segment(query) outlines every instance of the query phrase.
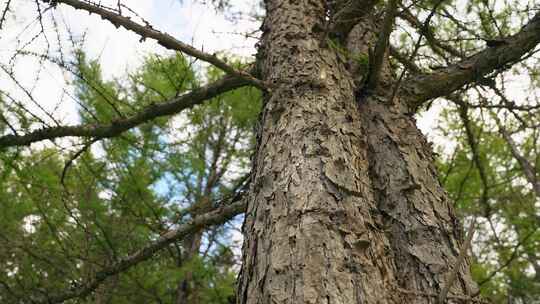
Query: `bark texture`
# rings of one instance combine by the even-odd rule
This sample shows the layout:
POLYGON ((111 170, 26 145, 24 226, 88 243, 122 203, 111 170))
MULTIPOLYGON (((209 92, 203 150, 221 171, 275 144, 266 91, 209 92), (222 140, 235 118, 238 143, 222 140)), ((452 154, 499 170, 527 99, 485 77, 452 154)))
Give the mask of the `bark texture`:
MULTIPOLYGON (((265 99, 257 154, 255 159, 244 229, 243 267, 239 277, 237 299, 240 304, 274 303, 434 303, 459 253, 460 229, 446 194, 438 182, 429 145, 407 112, 406 101, 398 97, 390 101, 394 81, 387 63, 383 64, 378 89, 365 94, 361 92, 362 79, 357 76, 362 67, 326 42, 326 1, 300 1, 268 0, 259 57, 260 70, 264 81, 272 85, 272 91, 265 99)), ((377 19, 372 15, 353 27, 348 34, 347 53, 367 55, 377 36, 377 19)), ((458 275, 458 281, 450 290, 450 299, 467 296, 473 288, 467 265, 463 265, 458 275)))

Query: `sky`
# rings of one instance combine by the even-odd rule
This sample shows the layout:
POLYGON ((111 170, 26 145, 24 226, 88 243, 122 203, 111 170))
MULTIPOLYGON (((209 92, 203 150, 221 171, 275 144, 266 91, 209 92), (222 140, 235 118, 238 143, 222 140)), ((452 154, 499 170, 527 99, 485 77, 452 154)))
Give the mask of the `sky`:
MULTIPOLYGON (((13 66, 12 54, 28 41, 33 41, 25 50, 43 54, 48 45, 53 54, 60 44, 65 53, 71 48, 67 28, 74 37, 85 35, 84 50, 90 58, 99 58, 105 78, 121 77, 141 64, 145 55, 153 53, 164 54, 169 52, 152 40, 140 42, 140 37, 122 28, 118 29, 94 15, 62 5, 52 10, 43 13, 43 22, 46 33, 33 40, 41 28, 36 18, 36 7, 33 0, 13 1, 11 15, 6 22, 5 27, 0 33, 0 63, 7 68, 14 66, 14 76, 26 90, 39 97, 34 103, 21 88, 11 80, 4 71, 0 71, 0 84, 3 91, 8 92, 16 99, 24 100, 30 108, 48 121, 48 117, 39 107, 54 112, 54 117, 64 123, 73 124, 78 122, 77 109, 70 95, 74 92, 66 91, 66 83, 71 77, 53 64, 40 64, 39 60, 26 56, 18 56, 13 66), (56 32, 52 30, 54 24, 51 17, 52 12, 56 23, 62 34, 58 38, 56 32)), ((123 0, 125 5, 152 24, 154 28, 168 33, 181 40, 209 53, 220 52, 239 55, 247 60, 255 53, 254 39, 247 39, 238 33, 258 28, 258 24, 246 19, 231 22, 209 5, 176 0, 123 0)), ((249 10, 252 4, 244 0, 233 0, 234 5, 240 8, 249 10)), ((115 5, 116 1, 106 0, 100 2, 105 5, 115 5)))
MULTIPOLYGON (((247 38, 241 34, 258 29, 259 24, 245 17, 233 22, 227 19, 222 13, 217 11, 210 5, 192 1, 168 0, 123 0, 124 4, 153 25, 157 29, 168 33, 177 38, 209 53, 220 52, 237 55, 248 60, 252 59, 256 51, 254 47, 256 40, 247 38)), ((144 55, 153 53, 162 54, 168 52, 152 40, 141 42, 139 36, 122 28, 118 29, 94 15, 62 5, 53 11, 44 12, 43 22, 46 28, 51 24, 50 13, 53 13, 63 36, 59 40, 54 32, 50 31, 45 34, 54 50, 58 40, 65 50, 70 48, 66 27, 75 36, 85 35, 84 49, 91 58, 99 58, 106 78, 121 77, 141 64, 144 55)), ((72 77, 51 64, 44 64, 40 70, 35 68, 41 65, 38 60, 20 56, 15 66, 15 76, 25 88, 32 88, 33 95, 39 96, 38 104, 46 110, 54 112, 54 117, 64 123, 74 124, 78 122, 77 108, 72 98, 72 91, 66 91, 66 81, 72 77)), ((35 21, 36 7, 32 0, 17 1, 12 13, 17 19, 8 19, 6 23, 7 30, 0 31, 0 63, 8 66, 13 49, 31 40, 40 28, 39 23, 35 21)), ((5 75, 0 74, 0 85, 15 98, 26 100, 32 110, 49 121, 47 115, 29 99, 24 92, 5 75)), ((431 111, 423 114, 418 121, 419 126, 425 133, 433 129, 439 109, 435 106, 431 111)), ((232 0, 233 6, 240 11, 253 11, 253 1, 245 0, 232 0)), ((43 39, 39 39, 26 48, 41 54, 48 44, 43 39)), ((101 4, 115 6, 116 0, 102 0, 101 4)))
MULTIPOLYGON (((51 112, 54 119, 64 124, 79 124, 76 104, 73 99, 73 90, 66 85, 72 79, 72 75, 60 69, 55 65, 44 63, 30 56, 19 56, 13 61, 11 57, 14 51, 29 41, 33 42, 23 49, 42 54, 48 48, 58 57, 57 49, 60 44, 65 52, 71 48, 68 30, 75 37, 85 35, 85 41, 83 47, 89 58, 99 58, 104 76, 109 79, 125 76, 127 71, 133 71, 141 64, 146 54, 165 54, 169 52, 152 40, 141 42, 139 36, 122 28, 118 29, 96 16, 60 4, 57 9, 43 13, 43 23, 46 30, 45 34, 34 40, 41 27, 36 20, 36 7, 33 0, 14 1, 11 13, 15 18, 8 18, 0 34, 0 64, 7 69, 13 67, 14 78, 20 83, 21 88, 11 79, 5 71, 0 70, 0 90, 7 92, 15 99, 22 100, 28 108, 48 122, 53 121, 44 111, 51 112), (58 38, 55 31, 50 30, 54 24, 51 17, 52 12, 62 35, 58 38), (27 96, 27 92, 36 97, 34 102, 27 96)), ((255 51, 255 40, 245 38, 241 33, 257 29, 259 25, 255 22, 245 18, 232 22, 211 6, 190 1, 166 0, 123 0, 124 4, 146 20, 156 29, 170 34, 180 40, 210 53, 218 52, 237 55, 250 61, 255 51)), ((251 10, 252 0, 232 0, 234 6, 247 11, 251 10)), ((241 244, 242 236, 238 230, 232 229, 232 240, 237 244, 241 244)), ((71 148, 71 142, 67 139, 56 142, 67 148, 71 148)), ((117 1, 101 0, 103 5, 114 5, 117 1)), ((27 228, 31 229, 34 218, 28 218, 27 228)), ((48 143, 37 143, 32 146, 38 148, 48 143)), ((94 145, 92 150, 99 154, 99 148, 94 145)), ((4 8, 4 2, 0 0, 0 8, 4 8)), ((239 248, 235 248, 236 253, 240 254, 239 248)))
MULTIPOLYGON (((122 28, 118 29, 111 24, 94 15, 81 11, 77 11, 65 5, 60 5, 55 9, 43 13, 43 23, 47 33, 34 40, 41 27, 36 19, 37 9, 34 0, 12 1, 12 9, 0 34, 0 65, 10 67, 13 51, 29 41, 33 42, 24 49, 43 54, 47 44, 51 45, 50 49, 54 52, 59 43, 66 51, 70 46, 66 28, 75 36, 85 35, 84 51, 92 58, 99 58, 106 78, 120 77, 133 70, 142 62, 144 55, 152 53, 165 54, 166 50, 151 40, 141 42, 137 35, 122 28), (58 39, 53 29, 52 15, 62 35, 58 39)), ((221 52, 237 55, 251 61, 255 52, 255 38, 248 39, 242 34, 259 28, 259 24, 246 17, 232 22, 203 0, 122 0, 124 4, 159 30, 169 33, 178 39, 210 53, 221 52)), ((33 101, 0 69, 0 90, 9 92, 14 98, 23 100, 39 116, 50 122, 52 119, 45 114, 43 110, 54 112, 54 118, 64 123, 74 124, 78 122, 77 109, 72 97, 73 93, 66 84, 72 77, 51 64, 40 64, 39 60, 24 56, 18 56, 14 71, 16 79, 35 96, 39 96, 39 100, 33 101)), ((436 103, 430 110, 419 115, 417 123, 420 129, 435 141, 442 141, 433 131, 439 122, 437 118, 445 105, 436 103)), ((230 0, 236 11, 253 12, 254 0, 230 0)), ((510 94, 517 99, 524 99, 527 90, 519 87, 527 85, 525 81, 515 81, 511 84, 516 88, 510 94)), ((115 6, 118 0, 101 0, 102 5, 115 6)), ((134 20, 141 20, 124 8, 123 13, 133 16, 134 20)), ((4 7, 5 0, 1 0, 0 8, 4 7)), ((46 9, 44 4, 41 9, 46 9)))

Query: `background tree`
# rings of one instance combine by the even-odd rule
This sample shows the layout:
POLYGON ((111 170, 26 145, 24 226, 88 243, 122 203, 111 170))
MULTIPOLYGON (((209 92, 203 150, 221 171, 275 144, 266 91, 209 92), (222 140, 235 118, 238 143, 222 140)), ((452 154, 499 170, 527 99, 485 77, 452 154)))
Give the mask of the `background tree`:
MULTIPOLYGON (((259 107, 257 91, 246 88, 219 96, 205 105, 193 108, 173 122, 160 119, 130 130, 114 141, 106 140, 90 149, 94 141, 83 142, 80 149, 71 154, 55 148, 33 150, 23 158, 18 151, 3 154, 3 196, 2 261, 4 268, 1 281, 6 293, 2 293, 2 301, 8 302, 45 300, 59 291, 78 288, 103 268, 114 264, 120 258, 181 224, 189 218, 213 208, 217 198, 233 196, 245 186, 248 154, 253 144, 253 123, 259 107)), ((221 226, 208 229, 199 229, 182 243, 170 244, 158 258, 159 262, 141 267, 121 276, 115 275, 103 282, 84 303, 145 303, 152 302, 201 303, 226 303, 233 292, 235 259, 231 251, 235 244, 227 240, 230 233, 221 226)), ((98 61, 86 59, 84 52, 76 51, 73 66, 75 93, 80 106, 81 123, 93 123, 117 119, 140 108, 174 96, 199 85, 190 64, 179 54, 169 57, 149 56, 141 68, 124 79, 104 82, 98 61)), ((210 79, 219 77, 219 71, 209 70, 206 76, 210 79)))
MULTIPOLYGON (((226 301, 231 292, 231 251, 225 246, 212 246, 222 229, 205 230, 245 211, 242 269, 237 277, 237 303, 358 303, 448 303, 488 301, 496 303, 526 303, 538 298, 538 151, 537 45, 540 41, 540 19, 535 2, 470 1, 465 4, 451 1, 265 1, 257 56, 250 66, 231 64, 221 56, 205 52, 160 31, 119 2, 110 6, 77 0, 35 1, 39 32, 12 57, 30 56, 50 61, 75 74, 76 100, 81 106, 81 120, 77 125, 63 126, 18 80, 11 58, 2 71, 26 96, 26 104, 7 91, 2 91, 2 160, 5 164, 6 196, 17 193, 11 208, 5 208, 5 217, 14 219, 4 230, 19 234, 5 233, 6 249, 1 297, 13 301, 24 299, 46 303, 108 299, 119 303, 130 297, 124 292, 135 290, 132 301, 178 302, 226 301), (75 53, 74 70, 61 55, 33 53, 26 48, 47 34, 45 18, 68 6, 81 9, 179 53, 167 59, 150 56, 143 67, 126 80, 103 81, 97 62, 87 62, 82 52, 75 53), (42 192, 35 192, 28 182, 13 183, 17 166, 36 166, 32 159, 50 151, 52 163, 38 170, 44 174, 56 166, 47 181, 60 189, 53 200, 60 206, 62 197, 82 192, 69 202, 89 206, 75 208, 95 236, 86 236, 84 225, 75 225, 70 250, 64 248, 67 215, 41 204, 42 192), (415 117, 428 111, 442 114, 435 133, 440 157, 432 156, 432 146, 418 129, 415 117), (257 116, 257 93, 249 94, 251 86, 263 91, 263 103, 249 178, 235 170, 246 167, 251 145, 250 128, 257 116), (46 140, 60 141, 72 136, 81 147, 67 154, 52 148, 29 150, 23 146, 46 140), (207 81, 199 81, 183 55, 211 64, 226 75, 211 70, 207 81), (43 247, 69 266, 69 276, 54 273, 57 260, 42 264, 36 252, 43 247), (40 238, 48 241, 31 241, 20 261, 15 261, 13 240, 40 238), (69 186, 75 172, 92 181, 69 186), (200 254, 203 243, 216 254, 200 254), (138 290, 126 277, 139 277, 138 290), (155 256, 154 263, 139 263, 155 256), (206 298, 221 289, 226 293, 206 298), (516 85, 527 94, 516 94, 516 85)), ((5 4, 0 25, 10 19, 10 0, 5 4)), ((230 8, 226 2, 216 2, 218 8, 230 8)))

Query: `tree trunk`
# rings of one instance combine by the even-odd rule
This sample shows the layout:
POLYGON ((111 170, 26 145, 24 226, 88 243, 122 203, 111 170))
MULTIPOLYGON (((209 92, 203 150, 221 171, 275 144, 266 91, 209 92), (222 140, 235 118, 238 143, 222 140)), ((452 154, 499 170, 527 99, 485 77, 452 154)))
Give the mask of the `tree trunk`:
MULTIPOLYGON (((183 277, 179 282, 177 286, 175 304, 196 304, 200 302, 193 270, 188 268, 185 272, 183 277)), ((204 229, 200 229, 183 239, 183 253, 179 260, 178 267, 184 267, 192 262, 194 258, 198 257, 204 232, 204 229)), ((211 200, 210 196, 211 186, 207 186, 202 197, 195 202, 192 207, 193 208, 192 213, 195 218, 199 214, 207 212, 211 207, 211 200)))
MULTIPOLYGON (((192 269, 188 269, 185 273, 183 278, 178 284, 176 294, 176 304, 195 304, 199 302, 192 269)), ((183 247, 185 251, 181 258, 179 265, 180 267, 185 266, 186 262, 188 265, 193 259, 199 255, 200 246, 202 240, 203 230, 198 230, 188 237, 187 236, 183 242, 183 247)))
MULTIPOLYGON (((434 303, 457 259, 460 247, 459 227, 446 194, 439 183, 432 162, 431 149, 398 97, 390 101, 394 84, 387 63, 384 68, 378 89, 368 94, 356 94, 359 82, 354 64, 343 59, 338 50, 327 42, 325 1, 302 1, 268 0, 266 4, 267 11, 258 58, 263 79, 272 85, 272 91, 266 96, 244 228, 243 266, 239 278, 237 300, 241 304, 273 303, 434 303)), ((348 49, 363 53, 376 35, 376 23, 367 21, 356 26, 349 35, 348 49)), ((462 265, 456 282, 451 289, 449 298, 466 297, 474 287, 469 274, 468 265, 462 265)))

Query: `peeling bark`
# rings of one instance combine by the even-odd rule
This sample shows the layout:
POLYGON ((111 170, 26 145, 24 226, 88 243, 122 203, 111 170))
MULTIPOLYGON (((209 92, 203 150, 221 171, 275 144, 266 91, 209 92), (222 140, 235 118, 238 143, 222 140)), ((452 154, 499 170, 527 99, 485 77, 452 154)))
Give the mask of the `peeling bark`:
MULTIPOLYGON (((396 98, 392 104, 389 100, 394 82, 387 61, 383 64, 377 89, 358 95, 363 83, 353 76, 359 68, 325 43, 324 33, 317 30, 325 23, 324 1, 290 1, 268 0, 259 57, 260 69, 264 81, 273 85, 272 93, 266 96, 262 115, 257 154, 254 160, 253 179, 249 195, 244 232, 243 265, 238 282, 237 301, 242 304, 270 303, 435 303, 458 256, 460 247, 460 229, 448 198, 437 179, 430 147, 407 111, 407 101, 396 98)), ((375 21, 366 20, 351 30, 347 46, 350 52, 368 53, 378 26, 375 21)), ((465 298, 474 291, 467 262, 458 273, 458 280, 450 290, 448 303, 465 298)))
MULTIPOLYGON (((457 261, 462 240, 461 228, 453 211, 448 196, 438 181, 430 146, 415 125, 414 119, 407 114, 403 105, 385 105, 372 99, 361 106, 361 111, 366 114, 362 116, 368 135, 370 171, 377 202, 377 207, 382 217, 391 245, 394 262, 397 267, 397 285, 404 289, 422 292, 438 293, 446 283, 448 274, 457 261)), ((466 263, 460 269, 457 282, 450 289, 450 294, 461 296, 474 294, 475 288, 466 263)), ((435 299, 409 298, 410 303, 434 303, 435 299)))

